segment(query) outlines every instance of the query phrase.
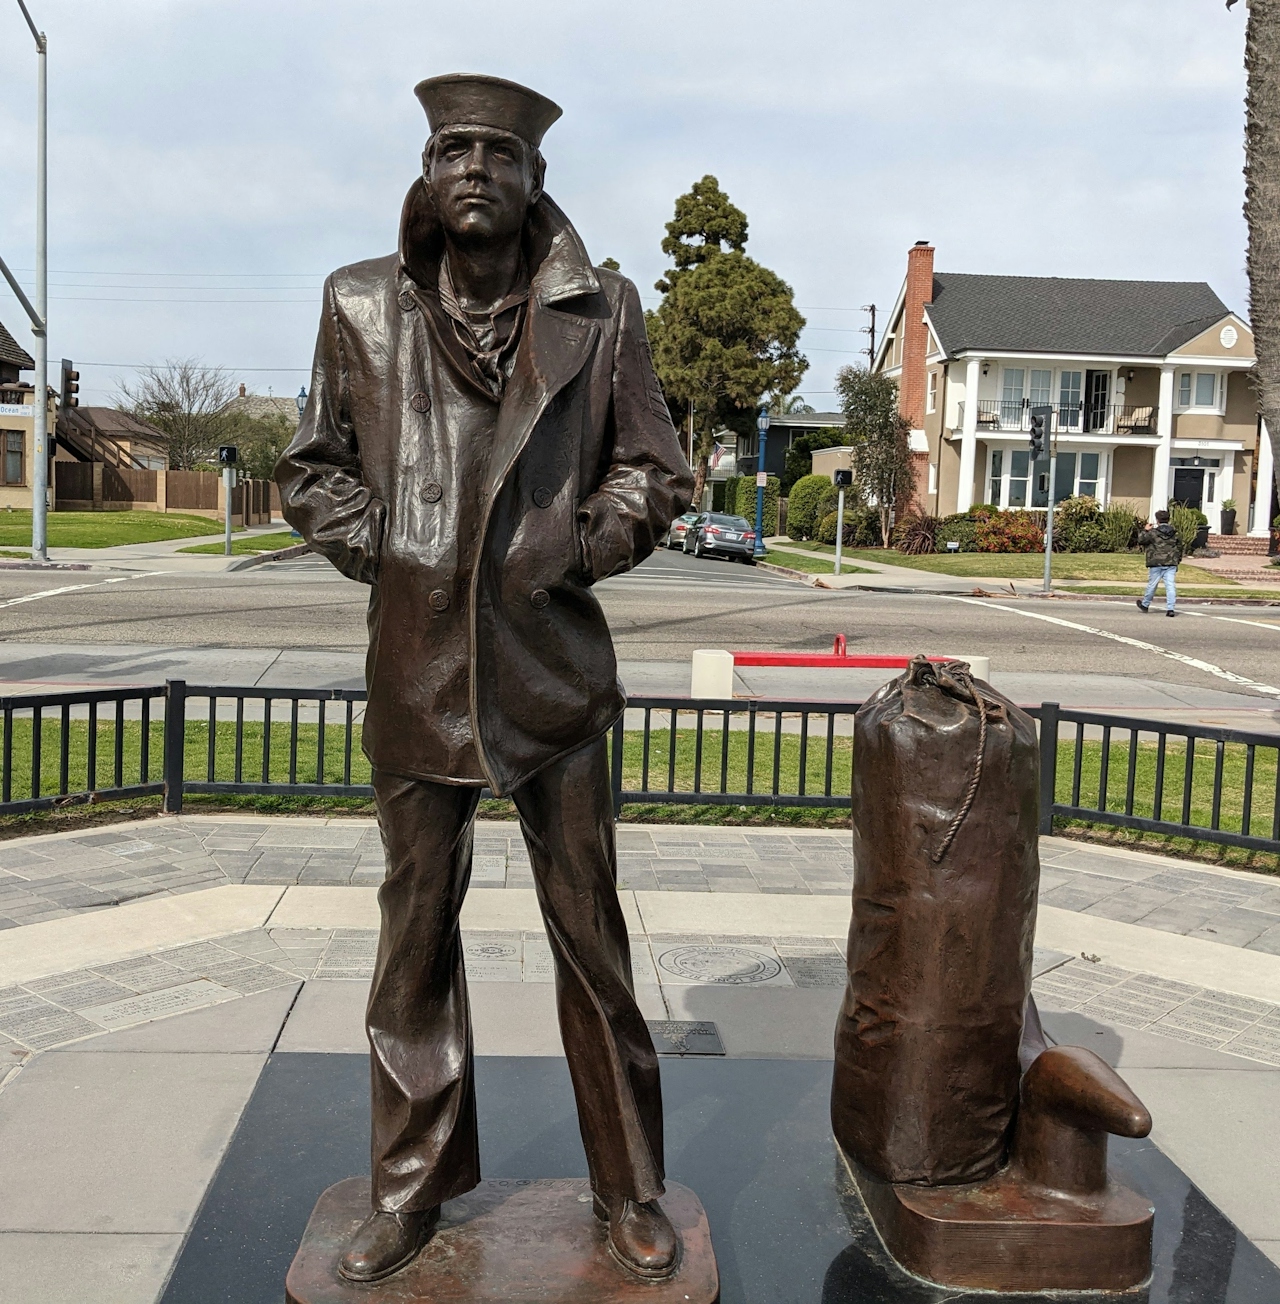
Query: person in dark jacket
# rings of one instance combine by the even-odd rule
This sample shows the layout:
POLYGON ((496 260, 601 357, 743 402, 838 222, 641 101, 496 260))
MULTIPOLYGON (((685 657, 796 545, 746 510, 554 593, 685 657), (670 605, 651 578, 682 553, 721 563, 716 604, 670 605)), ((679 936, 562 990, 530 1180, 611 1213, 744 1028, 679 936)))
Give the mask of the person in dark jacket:
POLYGON ((595 1199, 613 1255, 635 1274, 656 1279, 674 1272, 679 1247, 658 1199, 664 1192, 661 1098, 657 1057, 633 992, 626 924, 616 890, 614 819, 605 735, 626 706, 608 626, 590 586, 642 562, 689 503, 693 482, 653 369, 637 290, 624 276, 592 266, 573 226, 544 192, 540 138, 561 110, 536 92, 496 78, 449 75, 416 86, 431 127, 422 173, 404 203, 399 254, 347 266, 328 277, 308 408, 277 468, 284 517, 346 576, 371 585, 364 749, 370 760, 387 865, 379 952, 366 1016, 372 1063, 372 1212, 352 1238, 338 1270, 351 1281, 377 1281, 407 1265, 431 1236, 441 1205, 479 1183, 471 1032, 458 916, 471 870, 472 827, 482 789, 511 797, 519 813, 555 964, 558 1009, 595 1199))
POLYGON ((1176 590, 1175 576, 1183 555, 1181 541, 1174 527, 1170 524, 1168 511, 1160 510, 1155 513, 1155 522, 1139 534, 1138 544, 1145 548, 1145 560, 1150 574, 1144 597, 1137 601, 1137 605, 1144 613, 1148 612, 1158 585, 1164 584, 1166 603, 1166 616, 1175 616, 1176 590))

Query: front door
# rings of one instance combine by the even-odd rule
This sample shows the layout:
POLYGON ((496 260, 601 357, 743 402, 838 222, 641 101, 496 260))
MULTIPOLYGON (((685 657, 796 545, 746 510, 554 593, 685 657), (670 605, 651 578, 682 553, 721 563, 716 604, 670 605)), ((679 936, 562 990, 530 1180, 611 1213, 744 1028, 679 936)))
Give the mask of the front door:
POLYGON ((1180 468, 1174 468, 1172 501, 1198 510, 1202 509, 1204 494, 1204 470, 1199 468, 1180 468))
POLYGON ((1105 371, 1088 370, 1085 374, 1085 431, 1090 432, 1105 431, 1107 426, 1110 379, 1110 373, 1105 371))

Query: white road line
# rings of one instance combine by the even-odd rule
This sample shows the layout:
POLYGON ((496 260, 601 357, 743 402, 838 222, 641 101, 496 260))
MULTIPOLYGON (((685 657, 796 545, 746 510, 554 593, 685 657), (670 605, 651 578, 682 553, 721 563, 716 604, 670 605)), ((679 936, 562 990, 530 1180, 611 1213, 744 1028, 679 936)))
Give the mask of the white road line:
POLYGON ((1280 689, 1242 676, 1206 661, 1188 656, 1154 644, 1040 612, 1029 611, 975 598, 940 594, 936 596, 991 609, 996 609, 1087 633, 1162 656, 1236 684, 1249 687, 1260 693, 1280 698, 1280 689))
POLYGON ((0 602, 1 609, 74 591, 82 590, 107 584, 112 584, 169 573, 164 571, 132 574, 94 582, 63 586, 55 589, 47 590, 0 602))
POLYGON ((1232 623, 1238 623, 1266 629, 1276 632, 1280 632, 1280 624, 1229 617, 1191 610, 1184 610, 1179 614, 1225 621, 1232 623))

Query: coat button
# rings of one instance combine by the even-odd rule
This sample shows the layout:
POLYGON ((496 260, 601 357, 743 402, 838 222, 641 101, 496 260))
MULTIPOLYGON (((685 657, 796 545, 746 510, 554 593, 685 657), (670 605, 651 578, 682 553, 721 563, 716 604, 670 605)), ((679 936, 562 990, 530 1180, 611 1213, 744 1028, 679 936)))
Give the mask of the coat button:
POLYGON ((434 503, 439 502, 442 496, 442 488, 440 484, 433 481, 424 485, 420 494, 422 500, 428 503, 434 503))
POLYGON ((424 391, 417 391, 412 396, 410 400, 410 406, 415 412, 424 413, 430 409, 431 403, 429 394, 424 391))
POLYGON ((441 589, 436 589, 429 594, 428 603, 431 609, 437 612, 442 612, 449 608, 450 602, 449 596, 445 590, 441 589))
POLYGON ((548 508, 554 500, 554 492, 550 487, 543 486, 537 488, 533 494, 533 500, 536 506, 543 509, 548 508))
POLYGON ((540 610, 548 606, 550 599, 549 593, 544 589, 539 588, 533 591, 530 597, 531 605, 536 609, 540 610))
POLYGON ((397 299, 398 305, 402 310, 407 312, 412 311, 416 308, 416 301, 412 293, 407 290, 403 290, 398 294, 397 299))

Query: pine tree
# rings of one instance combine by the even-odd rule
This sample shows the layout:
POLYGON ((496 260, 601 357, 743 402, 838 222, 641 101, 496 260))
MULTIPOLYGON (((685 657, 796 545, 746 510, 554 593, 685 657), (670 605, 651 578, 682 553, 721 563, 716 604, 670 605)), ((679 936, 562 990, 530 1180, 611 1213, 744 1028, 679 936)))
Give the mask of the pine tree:
POLYGON ((695 441, 695 506, 701 499, 716 432, 728 427, 742 432, 754 427, 754 411, 765 394, 786 395, 797 387, 809 364, 795 346, 806 322, 794 306, 792 289, 781 278, 746 255, 747 217, 720 188, 715 177, 707 175, 678 199, 662 247, 675 266, 655 286, 665 297, 657 310, 646 315, 656 372, 675 414, 692 412, 695 441))

